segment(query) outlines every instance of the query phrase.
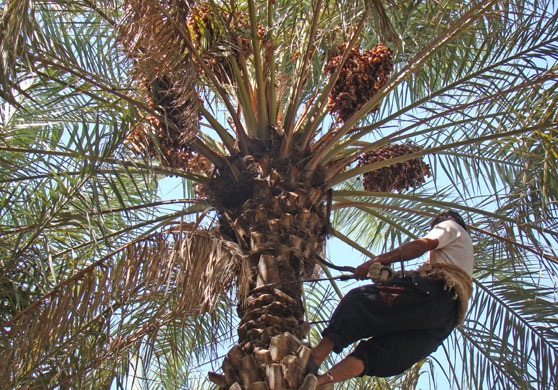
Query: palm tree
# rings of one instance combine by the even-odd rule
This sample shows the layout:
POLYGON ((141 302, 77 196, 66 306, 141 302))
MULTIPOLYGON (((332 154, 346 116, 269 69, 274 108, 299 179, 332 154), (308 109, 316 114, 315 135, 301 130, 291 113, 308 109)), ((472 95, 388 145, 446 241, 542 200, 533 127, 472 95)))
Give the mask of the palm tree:
MULTIPOLYGON (((548 388, 556 387, 558 337, 555 331, 556 227, 556 173, 558 17, 552 1, 419 2, 415 1, 162 0, 78 1, 4 0, 0 30, 2 99, 1 170, 2 297, 1 380, 9 388, 76 388, 124 386, 125 381, 144 380, 152 387, 175 388, 195 386, 188 374, 198 361, 208 361, 218 345, 229 344, 232 326, 238 337, 211 380, 223 388, 298 388, 304 379, 303 369, 308 350, 299 340, 315 337, 319 324, 309 329, 309 318, 325 319, 335 301, 328 286, 305 284, 324 271, 332 286, 337 285, 321 261, 328 238, 336 238, 366 256, 421 234, 432 215, 442 208, 456 208, 468 216, 477 251, 476 290, 467 321, 451 337, 443 349, 449 363, 431 362, 433 379, 440 369, 453 387, 548 388), (160 200, 156 182, 167 175, 185 183, 187 198, 160 200)), ((424 362, 398 378, 353 381, 338 388, 415 387, 424 362)))

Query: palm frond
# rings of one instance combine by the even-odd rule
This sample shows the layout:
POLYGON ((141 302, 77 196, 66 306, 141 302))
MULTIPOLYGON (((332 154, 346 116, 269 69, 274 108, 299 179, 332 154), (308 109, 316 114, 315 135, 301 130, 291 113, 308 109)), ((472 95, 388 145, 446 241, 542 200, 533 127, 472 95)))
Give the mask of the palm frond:
POLYGON ((376 28, 375 31, 378 35, 381 42, 391 43, 396 46, 400 46, 401 42, 401 39, 398 35, 391 21, 381 0, 365 0, 364 2, 367 12, 371 14, 376 28))
MULTIPOLYGON (((199 231, 183 235, 179 232, 154 236, 127 246, 87 267, 63 281, 42 297, 3 325, 4 337, 3 382, 14 387, 29 381, 45 380, 52 384, 83 380, 91 370, 104 368, 102 363, 115 360, 135 347, 145 337, 158 332, 162 326, 182 316, 196 315, 211 310, 239 274, 246 276, 238 280, 248 280, 248 270, 240 252, 208 232, 199 231), (48 362, 72 359, 74 363, 59 372, 48 362), (91 339, 95 332, 101 332, 104 336, 91 339), (95 358, 75 361, 81 355, 95 358), (35 360, 29 359, 32 349, 35 360)), ((246 289, 246 285, 241 283, 237 288, 240 294, 246 289)))
POLYGON ((16 80, 20 77, 16 74, 18 60, 27 61, 24 55, 26 43, 33 39, 37 23, 34 11, 34 1, 30 0, 28 1, 6 1, 4 5, 0 21, 0 73, 2 89, 0 89, 1 97, 13 104, 17 104, 17 99, 15 98, 18 88, 16 80))
MULTIPOLYGON (((478 286, 469 321, 445 345, 444 363, 429 359, 430 367, 458 388, 555 386, 556 344, 555 278, 558 271, 556 203, 558 17, 552 1, 429 2, 380 0, 256 1, 125 0, 121 1, 4 0, 0 26, 0 266, 2 384, 25 387, 99 385, 122 387, 143 376, 142 385, 164 388, 206 386, 198 378, 201 364, 219 357, 217 347, 231 342, 235 302, 224 290, 232 283, 231 274, 249 272, 236 248, 225 248, 210 232, 186 233, 202 226, 213 229, 219 216, 195 190, 197 184, 208 183, 229 158, 280 141, 280 157, 321 174, 333 189, 333 234, 367 257, 424 233, 428 218, 442 208, 455 208, 466 214, 478 255, 475 275, 478 286), (396 76, 343 125, 327 113, 328 98, 339 73, 327 77, 323 67, 333 55, 345 59, 352 48, 365 50, 392 38, 396 76), (356 178, 389 164, 400 163, 420 157, 430 164, 434 176, 421 187, 396 193, 365 191, 356 178), (420 152, 377 164, 355 165, 361 154, 409 141, 421 146, 420 152), (173 168, 163 142, 173 133, 181 156, 204 157, 210 168, 198 171, 188 164, 173 168), (174 176, 192 191, 187 199, 159 200, 157 181, 163 176, 174 176), (215 12, 201 19, 203 6, 215 12), (132 143, 140 130, 145 130, 139 143, 132 143), (309 153, 299 159, 298 148, 309 153)), ((338 299, 331 286, 307 286, 308 319, 326 320, 338 299)), ((395 388, 413 385, 422 365, 400 378, 351 380, 343 388, 395 388)), ((245 286, 232 286, 241 295, 245 286)), ((310 333, 313 341, 321 325, 310 333)))
MULTIPOLYGON (((556 341, 556 335, 553 331, 554 325, 548 322, 549 318, 556 317, 555 309, 540 297, 530 300, 527 306, 520 308, 519 303, 525 299, 527 291, 523 288, 517 289, 507 284, 494 283, 496 284, 477 285, 477 291, 470 311, 469 318, 460 330, 460 335, 466 342, 464 346, 456 345, 458 353, 463 361, 475 360, 474 364, 469 364, 465 377, 474 378, 479 383, 487 381, 486 385, 494 388, 523 387, 525 382, 536 388, 551 388, 555 386, 556 376, 556 359, 558 348, 556 341), (546 306, 550 311, 541 325, 537 325, 537 320, 530 318, 528 313, 538 311, 533 305, 546 306), (503 293, 509 296, 504 300, 499 296, 503 293), (510 294, 520 294, 521 298, 516 297, 511 298, 510 294), (496 377, 498 382, 492 382, 496 377)), ((549 292, 538 291, 544 295, 549 292)))
MULTIPOLYGON (((353 130, 353 127, 377 105, 389 93, 395 89, 420 67, 429 62, 435 53, 445 49, 450 41, 451 41, 463 31, 467 31, 476 19, 482 18, 487 10, 490 6, 492 2, 485 2, 482 4, 473 4, 470 9, 465 12, 451 25, 447 27, 445 31, 437 36, 435 40, 431 42, 425 47, 399 71, 391 77, 387 84, 379 92, 348 119, 344 122, 343 126, 336 130, 334 135, 327 140, 328 152, 327 156, 335 155, 339 149, 346 145, 338 142, 346 135, 353 130)), ((314 156, 314 159, 322 158, 321 154, 314 156)), ((327 162, 327 158, 323 158, 324 162, 327 162)))

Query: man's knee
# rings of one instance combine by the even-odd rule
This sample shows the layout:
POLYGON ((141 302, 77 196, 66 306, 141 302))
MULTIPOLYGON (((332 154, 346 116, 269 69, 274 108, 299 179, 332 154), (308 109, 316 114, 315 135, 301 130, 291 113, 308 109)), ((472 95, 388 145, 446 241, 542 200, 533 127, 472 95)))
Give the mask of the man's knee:
POLYGON ((433 336, 432 332, 416 331, 405 331, 382 336, 377 338, 373 338, 360 342, 356 348, 350 355, 360 358, 364 362, 365 368, 362 375, 381 377, 388 377, 400 374, 419 361, 425 358, 436 349, 441 344, 441 340, 433 336))
POLYGON ((355 356, 349 355, 346 359, 348 360, 353 368, 353 377, 362 376, 364 373, 366 366, 365 367, 365 362, 360 358, 355 356))

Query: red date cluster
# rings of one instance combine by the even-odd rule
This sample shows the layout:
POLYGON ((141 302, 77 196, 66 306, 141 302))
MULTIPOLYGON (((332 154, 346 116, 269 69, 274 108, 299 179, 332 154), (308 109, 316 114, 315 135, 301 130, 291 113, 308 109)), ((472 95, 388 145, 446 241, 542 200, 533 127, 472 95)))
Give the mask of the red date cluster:
MULTIPOLYGON (((357 48, 352 48, 342 68, 334 87, 329 96, 328 109, 330 113, 335 114, 339 122, 344 122, 356 112, 367 102, 375 96, 378 91, 385 85, 393 68, 393 52, 382 43, 378 43, 374 48, 362 52, 357 48)), ((341 45, 339 49, 340 54, 331 58, 325 66, 324 73, 331 75, 335 74, 347 45, 341 45)), ((372 109, 372 111, 379 109, 379 104, 372 109)))
MULTIPOLYGON (((400 192, 412 188, 417 188, 425 183, 425 178, 432 176, 430 165, 424 162, 421 156, 419 157, 390 165, 368 172, 364 174, 363 185, 364 189, 375 192, 387 192, 396 191, 400 192)), ((405 155, 422 151, 421 147, 408 143, 403 144, 395 144, 387 145, 376 150, 367 152, 360 156, 358 166, 368 165, 376 162, 390 160, 405 155)))
MULTIPOLYGON (((133 150, 137 155, 145 154, 152 158, 160 158, 162 166, 182 169, 192 172, 202 172, 206 173, 212 170, 212 164, 205 158, 187 146, 187 142, 194 133, 183 130, 195 126, 195 124, 188 125, 183 122, 187 119, 182 114, 192 102, 181 102, 180 96, 173 92, 171 83, 163 77, 155 79, 152 83, 145 82, 147 105, 153 112, 147 116, 148 123, 141 124, 135 127, 126 140, 133 146, 133 150)), ((193 121, 196 117, 189 116, 193 121)))

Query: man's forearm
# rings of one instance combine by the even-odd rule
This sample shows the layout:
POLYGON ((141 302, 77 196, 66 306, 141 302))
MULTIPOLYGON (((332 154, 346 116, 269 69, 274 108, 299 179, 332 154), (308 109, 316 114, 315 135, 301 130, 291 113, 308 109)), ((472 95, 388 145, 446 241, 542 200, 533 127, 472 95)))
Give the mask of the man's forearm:
POLYGON ((384 253, 369 260, 357 267, 354 274, 357 279, 362 279, 366 278, 370 264, 377 262, 386 265, 399 261, 407 261, 419 257, 428 251, 436 248, 438 244, 438 240, 435 240, 422 238, 411 242, 406 243, 395 249, 384 253))
POLYGON ((419 257, 427 252, 436 248, 438 244, 437 240, 426 239, 422 238, 417 240, 406 243, 397 248, 382 254, 371 260, 387 265, 399 261, 408 261, 419 257))
POLYGON ((382 264, 387 265, 391 264, 391 263, 403 260, 403 250, 402 246, 399 247, 392 250, 381 254, 371 259, 371 262, 378 262, 382 264))

